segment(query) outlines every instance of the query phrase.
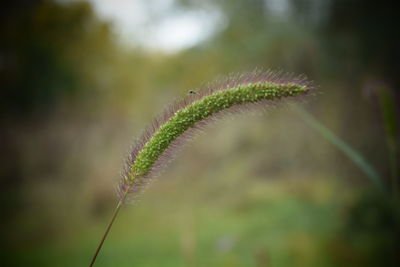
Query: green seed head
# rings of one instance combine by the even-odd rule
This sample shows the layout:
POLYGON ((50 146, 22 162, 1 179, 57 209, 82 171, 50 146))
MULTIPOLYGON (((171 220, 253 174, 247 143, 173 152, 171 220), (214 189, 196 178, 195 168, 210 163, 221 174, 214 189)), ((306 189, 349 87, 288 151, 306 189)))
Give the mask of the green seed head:
POLYGON ((197 128, 209 120, 214 116, 224 111, 234 111, 239 108, 247 107, 253 104, 262 105, 283 99, 296 97, 305 94, 311 89, 310 85, 305 79, 297 78, 278 77, 272 73, 259 73, 255 75, 244 75, 238 80, 228 82, 222 86, 201 91, 191 94, 180 103, 167 110, 167 111, 142 138, 134 148, 119 189, 120 193, 128 190, 134 192, 140 190, 153 175, 158 168, 174 156, 173 150, 181 144, 183 140, 193 133, 197 128))

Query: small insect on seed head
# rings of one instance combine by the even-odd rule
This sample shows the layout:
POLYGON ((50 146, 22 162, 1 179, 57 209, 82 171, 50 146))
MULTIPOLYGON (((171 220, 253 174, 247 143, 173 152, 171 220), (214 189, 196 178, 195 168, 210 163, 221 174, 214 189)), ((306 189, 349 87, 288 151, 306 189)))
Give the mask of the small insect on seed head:
POLYGON ((189 90, 189 92, 187 93, 192 94, 197 94, 197 92, 193 90, 189 90))

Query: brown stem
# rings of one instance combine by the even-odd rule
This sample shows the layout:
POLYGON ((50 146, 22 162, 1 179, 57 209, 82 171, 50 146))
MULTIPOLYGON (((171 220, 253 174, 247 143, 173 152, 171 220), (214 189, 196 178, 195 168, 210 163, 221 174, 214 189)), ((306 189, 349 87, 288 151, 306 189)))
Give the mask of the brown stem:
POLYGON ((123 194, 116 207, 113 214, 112 218, 107 227, 105 233, 104 233, 100 242, 91 261, 89 265, 89 267, 92 267, 94 264, 100 251, 105 240, 116 218, 118 214, 120 209, 126 198, 131 185, 129 185, 123 194))

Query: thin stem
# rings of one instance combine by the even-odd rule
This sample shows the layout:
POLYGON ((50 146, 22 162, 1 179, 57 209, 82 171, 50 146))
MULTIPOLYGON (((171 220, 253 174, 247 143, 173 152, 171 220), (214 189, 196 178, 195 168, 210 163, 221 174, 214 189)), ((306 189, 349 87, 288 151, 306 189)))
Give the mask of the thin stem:
POLYGON ((368 163, 362 155, 351 147, 322 124, 315 118, 304 109, 295 105, 291 105, 309 126, 310 126, 328 140, 332 144, 341 151, 360 168, 361 172, 362 170, 372 183, 374 183, 380 191, 385 191, 384 185, 380 176, 373 167, 373 166, 368 163))
POLYGON ((104 234, 103 235, 101 240, 90 263, 88 267, 92 267, 94 264, 100 251, 107 236, 118 214, 120 209, 126 198, 131 185, 129 185, 123 194, 122 198, 119 201, 114 211, 112 218, 109 223, 104 234))

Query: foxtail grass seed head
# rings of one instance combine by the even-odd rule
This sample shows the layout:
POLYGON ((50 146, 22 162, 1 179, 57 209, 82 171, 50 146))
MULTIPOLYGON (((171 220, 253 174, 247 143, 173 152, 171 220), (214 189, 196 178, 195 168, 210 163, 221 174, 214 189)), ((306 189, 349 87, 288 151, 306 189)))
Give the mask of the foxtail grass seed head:
POLYGON ((301 76, 284 75, 280 73, 258 71, 230 77, 219 83, 201 90, 191 90, 182 100, 178 101, 165 110, 144 133, 133 147, 127 160, 118 189, 120 199, 127 194, 141 191, 163 166, 171 160, 184 142, 210 121, 228 113, 234 113, 238 111, 245 111, 254 106, 266 107, 282 100, 296 99, 309 93, 312 89, 311 83, 301 76))

